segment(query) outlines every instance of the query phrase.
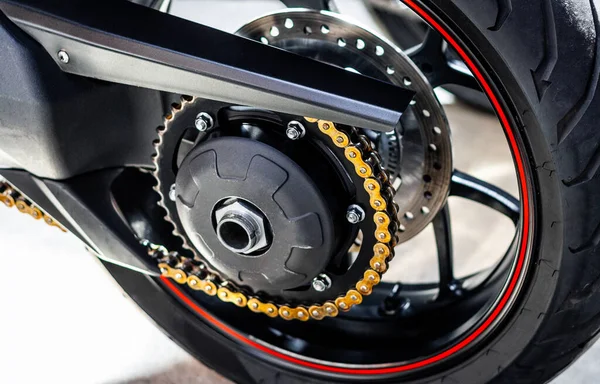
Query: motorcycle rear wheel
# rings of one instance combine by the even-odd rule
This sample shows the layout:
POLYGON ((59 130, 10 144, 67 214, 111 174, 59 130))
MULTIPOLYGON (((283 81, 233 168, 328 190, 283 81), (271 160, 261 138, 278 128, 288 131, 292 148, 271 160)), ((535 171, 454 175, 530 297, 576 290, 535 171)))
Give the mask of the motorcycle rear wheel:
POLYGON ((476 76, 499 117, 510 143, 520 179, 522 212, 525 218, 522 229, 521 255, 516 261, 507 280, 509 293, 499 299, 491 315, 452 346, 438 353, 412 362, 366 368, 339 366, 288 354, 233 329, 193 301, 172 282, 164 278, 154 279, 111 264, 104 265, 132 299, 173 339, 201 361, 230 379, 240 383, 363 381, 401 382, 545 382, 564 369, 594 341, 600 327, 600 263, 597 246, 600 241, 600 207, 595 203, 600 195, 600 179, 597 175, 600 131, 595 128, 600 116, 599 100, 596 96, 600 71, 598 32, 600 26, 594 3, 589 4, 588 18, 576 20, 569 3, 537 0, 512 4, 502 1, 473 2, 468 0, 446 1, 406 0, 405 4, 418 14, 454 48, 476 76))

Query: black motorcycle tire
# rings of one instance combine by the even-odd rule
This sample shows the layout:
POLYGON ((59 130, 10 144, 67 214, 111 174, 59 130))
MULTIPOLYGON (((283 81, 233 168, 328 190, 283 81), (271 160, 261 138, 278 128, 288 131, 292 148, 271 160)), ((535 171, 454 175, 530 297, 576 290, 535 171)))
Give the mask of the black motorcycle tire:
MULTIPOLYGON (((516 130, 529 170, 533 217, 531 255, 518 297, 500 325, 474 348, 458 356, 448 363, 406 374, 382 377, 385 382, 514 383, 539 383, 548 381, 568 366, 596 340, 600 327, 600 180, 597 171, 600 166, 600 95, 597 91, 600 72, 600 25, 594 0, 575 13, 569 2, 534 0, 516 2, 499 0, 418 0, 406 4, 420 9, 441 25, 459 42, 487 79, 516 130)), ((164 288, 164 282, 114 265, 106 264, 107 268, 127 293, 170 337, 203 363, 238 383, 288 383, 364 381, 364 377, 345 377, 302 369, 255 350, 245 347, 207 322, 200 319, 164 288)))

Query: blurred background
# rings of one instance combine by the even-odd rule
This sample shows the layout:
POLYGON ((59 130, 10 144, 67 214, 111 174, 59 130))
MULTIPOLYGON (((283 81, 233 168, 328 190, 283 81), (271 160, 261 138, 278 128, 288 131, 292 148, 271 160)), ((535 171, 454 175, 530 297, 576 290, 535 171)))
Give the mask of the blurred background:
MULTIPOLYGON (((229 382, 195 360, 171 341, 126 297, 94 257, 87 253, 75 238, 18 213, 16 209, 0 207, 0 250, 5 256, 4 272, 0 282, 0 382, 9 383, 51 382, 70 383, 225 383, 229 382), (35 265, 40 274, 22 273, 30 265, 35 265), (60 254, 60 265, 55 261, 60 254)), ((518 196, 518 191, 512 160, 502 131, 495 116, 484 110, 464 104, 453 95, 442 90, 437 94, 445 108, 452 134, 455 167, 518 196)), ((501 257, 512 239, 514 229, 509 219, 489 209, 458 198, 451 198, 450 203, 455 251, 455 269, 457 277, 462 277, 491 266, 501 257)), ((171 5, 172 14, 231 32, 257 17, 282 8, 277 0, 174 0, 171 5)), ((437 280, 435 241, 432 230, 428 227, 411 241, 400 245, 385 279, 406 282, 431 282, 437 280)), ((557 379, 555 383, 595 383, 600 374, 600 366, 594 362, 600 357, 600 348, 592 347, 585 355, 557 379)), ((385 33, 361 0, 336 0, 339 10, 371 29, 385 33)))

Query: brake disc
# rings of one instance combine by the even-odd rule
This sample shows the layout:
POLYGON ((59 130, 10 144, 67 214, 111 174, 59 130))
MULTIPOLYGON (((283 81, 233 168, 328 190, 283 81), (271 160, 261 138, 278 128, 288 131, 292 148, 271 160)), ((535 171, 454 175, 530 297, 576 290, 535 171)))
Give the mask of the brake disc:
POLYGON ((399 242, 407 241, 425 228, 444 205, 448 196, 451 175, 453 167, 450 131, 444 111, 428 81, 407 55, 387 40, 364 28, 360 27, 341 15, 325 11, 286 10, 267 15, 250 22, 238 30, 237 34, 252 39, 358 73, 409 88, 416 92, 415 98, 401 119, 401 123, 395 131, 379 134, 365 130, 366 134, 374 143, 383 160, 384 165, 393 178, 393 185, 398 190, 395 199, 399 206, 399 242))

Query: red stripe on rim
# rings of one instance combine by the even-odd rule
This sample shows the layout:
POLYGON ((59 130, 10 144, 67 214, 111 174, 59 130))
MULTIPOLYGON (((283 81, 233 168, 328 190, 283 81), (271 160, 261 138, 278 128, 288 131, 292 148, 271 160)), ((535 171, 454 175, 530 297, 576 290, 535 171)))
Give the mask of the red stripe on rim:
POLYGON ((431 16, 412 0, 403 0, 403 2, 424 19, 429 25, 440 33, 444 38, 457 52, 479 82, 490 101, 498 116, 507 136, 516 164, 520 182, 523 214, 522 237, 517 263, 509 284, 501 299, 486 320, 475 330, 464 339, 452 347, 434 356, 411 363, 392 367, 368 369, 352 368, 346 368, 315 363, 289 356, 252 340, 234 330, 211 315, 200 307, 167 278, 161 276, 162 281, 175 295, 195 312, 214 326, 236 340, 277 358, 305 367, 333 373, 367 375, 389 374, 408 371, 424 367, 447 358, 465 348, 490 327, 503 310, 511 297, 522 273, 527 247, 530 214, 527 182, 523 160, 513 130, 498 100, 487 81, 465 51, 449 33, 431 16))

